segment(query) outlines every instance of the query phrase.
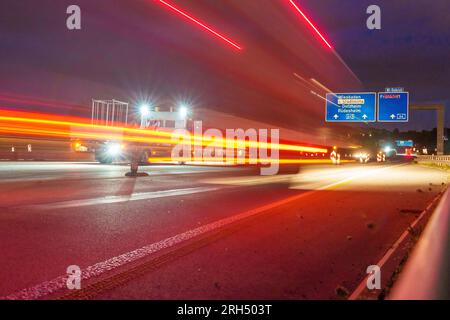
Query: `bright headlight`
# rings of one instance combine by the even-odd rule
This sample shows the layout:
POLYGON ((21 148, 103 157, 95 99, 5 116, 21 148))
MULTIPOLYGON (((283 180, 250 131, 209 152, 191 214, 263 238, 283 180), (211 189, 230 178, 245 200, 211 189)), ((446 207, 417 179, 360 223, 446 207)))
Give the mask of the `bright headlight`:
POLYGON ((143 104, 140 108, 139 110, 142 116, 145 116, 149 115, 150 111, 150 107, 146 104, 143 104))
POLYGON ((122 149, 121 145, 117 143, 112 143, 107 146, 107 153, 111 156, 116 156, 120 154, 122 149))

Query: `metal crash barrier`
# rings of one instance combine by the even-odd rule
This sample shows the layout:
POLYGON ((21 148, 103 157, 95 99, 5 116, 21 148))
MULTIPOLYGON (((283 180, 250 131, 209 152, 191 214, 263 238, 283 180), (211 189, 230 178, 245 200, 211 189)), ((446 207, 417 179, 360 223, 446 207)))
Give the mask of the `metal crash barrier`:
POLYGON ((450 295, 449 291, 450 285, 450 189, 447 189, 434 213, 433 214, 407 263, 391 293, 388 299, 395 300, 421 300, 450 299, 450 295))
POLYGON ((445 156, 427 155, 419 155, 415 160, 415 162, 425 164, 436 164, 434 165, 445 167, 450 166, 450 156, 446 155, 445 156))

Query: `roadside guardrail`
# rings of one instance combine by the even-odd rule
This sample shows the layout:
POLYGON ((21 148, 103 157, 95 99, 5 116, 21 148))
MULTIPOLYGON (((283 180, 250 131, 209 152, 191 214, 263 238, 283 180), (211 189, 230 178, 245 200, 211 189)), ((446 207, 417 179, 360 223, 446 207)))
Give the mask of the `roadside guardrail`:
POLYGON ((450 189, 447 189, 440 201, 438 206, 431 217, 424 231, 393 288, 392 292, 388 298, 392 300, 435 300, 450 299, 450 189))
POLYGON ((434 164, 438 166, 447 167, 445 166, 450 166, 450 155, 419 155, 415 160, 416 163, 421 163, 426 164, 426 163, 430 164, 434 164))

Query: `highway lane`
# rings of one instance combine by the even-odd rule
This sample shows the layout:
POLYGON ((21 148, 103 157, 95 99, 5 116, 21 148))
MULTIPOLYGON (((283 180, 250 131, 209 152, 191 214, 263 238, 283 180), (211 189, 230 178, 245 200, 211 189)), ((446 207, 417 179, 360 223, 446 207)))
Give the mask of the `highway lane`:
MULTIPOLYGON (((95 162, 4 162, 0 162, 0 174, 2 178, 1 182, 16 182, 36 180, 87 179, 122 178, 125 173, 129 171, 129 166, 125 165, 102 165, 95 162)), ((141 166, 141 171, 146 172, 151 175, 166 174, 177 174, 186 173, 228 171, 221 167, 191 167, 167 165, 154 165, 150 168, 146 166, 141 166)))
MULTIPOLYGON (((238 168, 179 166, 152 166, 141 169, 150 173, 149 177, 135 179, 125 178, 126 167, 68 163, 0 163, 0 233, 3 261, 0 270, 0 297, 14 294, 25 288, 36 288, 25 292, 39 293, 39 298, 55 298, 43 283, 63 276, 68 265, 77 264, 84 270, 112 258, 125 257, 119 264, 101 264, 102 270, 82 282, 85 288, 103 280, 113 289, 94 293, 95 298, 336 298, 335 287, 342 285, 350 290, 357 286, 368 264, 376 262, 441 189, 447 178, 442 172, 412 165, 384 165, 306 166, 299 175, 257 176, 253 170, 238 168), (148 249, 140 260, 126 254, 143 247, 148 249), (161 256, 166 260, 154 267, 154 259, 161 256), (124 273, 127 281, 116 281, 124 273), (158 251, 148 247, 157 243, 158 251), (170 250, 170 260, 163 257, 170 250)), ((56 296, 66 293, 58 290, 56 296)))

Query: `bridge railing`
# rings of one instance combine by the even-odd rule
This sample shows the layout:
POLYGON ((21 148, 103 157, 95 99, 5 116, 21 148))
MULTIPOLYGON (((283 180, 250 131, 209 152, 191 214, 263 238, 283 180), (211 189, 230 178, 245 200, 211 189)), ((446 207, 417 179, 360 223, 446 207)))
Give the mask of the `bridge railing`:
POLYGON ((420 163, 427 164, 425 163, 434 164, 440 166, 450 166, 450 156, 448 155, 419 155, 415 160, 415 162, 420 163))
POLYGON ((450 193, 450 189, 447 189, 426 227, 420 239, 407 262, 397 282, 394 286, 389 298, 395 300, 421 300, 450 299, 450 193))

